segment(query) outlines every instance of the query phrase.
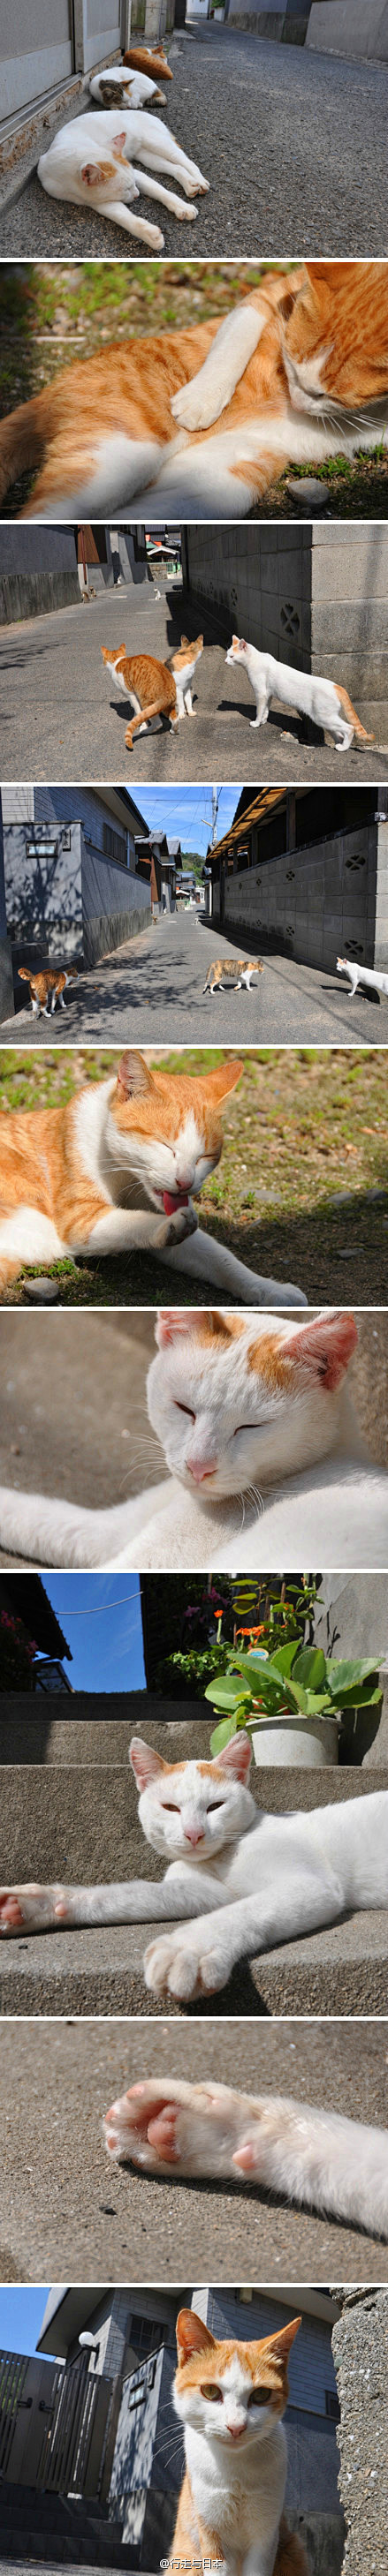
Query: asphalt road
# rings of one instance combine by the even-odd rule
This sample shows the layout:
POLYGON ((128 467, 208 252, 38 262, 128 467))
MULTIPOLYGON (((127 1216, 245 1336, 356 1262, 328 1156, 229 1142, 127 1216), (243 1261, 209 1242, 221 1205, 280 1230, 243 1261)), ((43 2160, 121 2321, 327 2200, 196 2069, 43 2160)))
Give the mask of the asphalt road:
MULTIPOLYGON (((386 141, 388 103, 388 65, 355 63, 263 41, 250 35, 206 25, 193 37, 179 32, 169 50, 175 83, 167 88, 164 114, 176 137, 212 182, 209 196, 198 201, 198 221, 190 228, 147 200, 142 201, 148 219, 162 218, 166 256, 299 257, 306 255, 380 256, 387 254, 386 141)), ((74 207, 65 208, 46 197, 34 175, 18 200, 0 218, 1 256, 115 258, 130 240, 105 219, 74 207)), ((134 243, 134 256, 148 257, 146 245, 134 243)))
POLYGON ((280 2198, 247 2188, 155 2180, 108 2164, 101 2136, 101 2115, 126 2081, 167 2073, 197 2082, 208 2075, 250 2090, 278 2091, 382 2125, 387 2111, 386 2026, 313 2023, 241 2027, 238 2022, 183 2024, 99 2021, 88 2025, 29 2022, 0 2028, 0 2107, 2 2146, 2 2263, 8 2261, 13 2279, 126 2280, 188 2285, 202 2280, 287 2281, 387 2280, 388 2248, 357 2228, 288 2208, 280 2198))
POLYGON ((130 707, 119 698, 101 660, 101 646, 119 646, 124 634, 128 653, 151 652, 162 660, 179 640, 185 616, 194 635, 199 610, 188 611, 177 582, 157 601, 151 588, 109 590, 88 605, 76 604, 1 629, 0 649, 1 700, 0 765, 2 779, 89 782, 124 779, 136 790, 145 779, 158 785, 220 778, 261 782, 366 783, 386 776, 388 746, 361 756, 354 747, 339 757, 333 745, 318 735, 307 742, 305 720, 272 711, 266 727, 252 733, 253 694, 237 668, 225 667, 225 645, 212 640, 211 620, 205 617, 205 651, 197 666, 193 690, 194 718, 185 718, 176 732, 155 722, 155 730, 136 738, 132 755, 124 746, 130 707))
MULTIPOLYGON (((351 1005, 345 1000, 345 986, 335 976, 281 955, 266 955, 263 973, 250 990, 219 990, 212 998, 202 992, 208 967, 215 956, 249 955, 243 939, 240 946, 194 913, 179 910, 173 915, 166 913, 152 927, 107 956, 67 994, 65 1013, 56 1013, 52 1036, 54 1045, 123 1044, 171 1042, 187 1045, 212 1042, 246 1047, 255 1044, 352 1044, 361 1042, 388 1046, 388 1008, 360 994, 351 1005)), ((28 1006, 1 1026, 1 1044, 48 1047, 48 1026, 45 1017, 36 1020, 28 1006)))

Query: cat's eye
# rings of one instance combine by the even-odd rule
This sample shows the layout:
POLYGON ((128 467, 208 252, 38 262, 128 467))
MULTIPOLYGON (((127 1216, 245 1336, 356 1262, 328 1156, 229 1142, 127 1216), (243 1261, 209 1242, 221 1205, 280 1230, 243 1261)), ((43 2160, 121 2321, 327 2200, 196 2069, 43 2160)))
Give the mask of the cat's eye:
POLYGON ((271 2390, 266 2386, 256 2386, 252 2392, 248 2399, 248 2406, 256 2405, 262 2407, 270 2403, 271 2395, 271 2390))
POLYGON ((162 1803, 163 1807, 163 1811, 170 1812, 179 1813, 180 1810, 177 1804, 173 1802, 168 1802, 164 1800, 162 1803))
POLYGON ((222 2403, 222 2391, 216 2383, 203 2383, 201 2386, 201 2393, 204 2398, 213 2401, 222 2403))
POLYGON ((179 1410, 194 1422, 196 1418, 195 1412, 189 1407, 175 1399, 175 1409, 179 1410))
POLYGON ((237 1426, 233 1436, 234 1437, 238 1436, 240 1433, 250 1431, 258 1431, 263 1427, 263 1423, 244 1423, 237 1426))

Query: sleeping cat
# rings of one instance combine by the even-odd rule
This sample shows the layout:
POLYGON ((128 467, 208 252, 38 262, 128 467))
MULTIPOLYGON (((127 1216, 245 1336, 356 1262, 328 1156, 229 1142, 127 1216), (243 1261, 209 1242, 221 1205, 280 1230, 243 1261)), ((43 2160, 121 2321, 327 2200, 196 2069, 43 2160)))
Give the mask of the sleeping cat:
POLYGON ((347 974, 350 979, 350 986, 347 998, 353 999, 359 986, 364 987, 376 994, 381 994, 388 999, 388 972, 384 973, 358 964, 354 960, 350 961, 337 956, 336 969, 338 973, 347 974))
POLYGON ((273 698, 281 700, 283 704, 309 716, 315 723, 332 734, 337 751, 349 749, 355 738, 357 750, 365 749, 375 741, 374 735, 365 731, 344 688, 330 679, 316 677, 277 661, 271 654, 257 649, 252 643, 233 635, 232 643, 226 655, 226 663, 232 667, 242 661, 256 700, 256 716, 250 723, 253 729, 266 723, 273 698))
POLYGON ((162 63, 153 64, 151 57, 144 53, 144 63, 139 53, 135 61, 132 55, 124 56, 122 65, 109 65, 90 77, 87 85, 92 96, 103 109, 116 109, 121 105, 134 110, 149 109, 152 101, 164 103, 162 92, 156 84, 160 77, 169 77, 167 71, 162 73, 162 63))
POLYGON ((161 2566, 184 2567, 189 2570, 219 2567, 226 2576, 269 2576, 310 2576, 304 2544, 290 2534, 283 2513, 287 2468, 287 2444, 281 2419, 289 2396, 287 2368, 289 2354, 301 2321, 299 2317, 261 2341, 217 2340, 192 2309, 182 2309, 176 2325, 178 2363, 174 2384, 174 2408, 184 2431, 185 2471, 170 2558, 161 2566))
POLYGON ((22 1265, 87 1253, 128 1255, 142 1246, 174 1266, 175 1257, 191 1276, 201 1275, 229 1290, 237 1300, 264 1303, 269 1295, 282 1305, 304 1305, 303 1293, 286 1284, 282 1287, 255 1274, 228 1249, 199 1228, 192 1201, 220 1160, 222 1149, 221 1105, 240 1079, 242 1062, 235 1056, 197 1078, 158 1067, 153 1071, 133 1048, 118 1061, 117 1074, 82 1088, 60 1107, 0 1114, 0 1292, 17 1276, 22 1265))
POLYGON ((180 646, 174 648, 168 662, 164 663, 149 655, 127 655, 124 643, 115 649, 101 648, 103 660, 115 685, 122 694, 130 699, 134 711, 125 735, 126 747, 132 752, 134 732, 143 733, 156 715, 167 717, 172 728, 187 715, 194 716, 191 692, 191 684, 196 666, 202 654, 204 640, 202 635, 192 642, 182 635, 180 646))
POLYGON ((60 1003, 61 1008, 65 1009, 63 997, 64 991, 69 983, 78 979, 78 970, 74 967, 67 970, 43 969, 33 971, 22 966, 17 969, 20 980, 25 980, 29 986, 33 1015, 40 1016, 41 1011, 47 1016, 54 1016, 57 998, 60 1003), (49 997, 51 993, 51 1001, 49 1007, 49 997))
MULTIPOLYGON (((139 1793, 139 1817, 147 1842, 167 1864, 164 1879, 93 1887, 27 1884, 1 1890, 0 1929, 3 1936, 93 1924, 145 1921, 169 1927, 147 1945, 144 1960, 145 1984, 160 2002, 171 1994, 184 2006, 195 1997, 223 1989, 235 1963, 331 1925, 357 1910, 388 1905, 388 1791, 381 1791, 316 1810, 272 1815, 258 1809, 247 1785, 252 1754, 249 1738, 240 1731, 214 1759, 170 1762, 136 1736, 130 1745, 130 1759, 139 1793)), ((219 2131, 215 2151, 220 2154, 219 2131)))
POLYGON ((164 246, 164 235, 129 212, 129 202, 139 194, 156 199, 181 221, 194 223, 198 211, 191 203, 187 205, 161 183, 157 174, 163 172, 180 182, 187 198, 206 193, 209 185, 196 164, 185 153, 168 128, 159 118, 132 107, 120 110, 121 124, 119 131, 119 108, 104 109, 98 117, 92 111, 68 123, 58 131, 38 163, 38 177, 47 193, 57 199, 94 208, 115 224, 160 248, 164 246))
POLYGON ((228 1571, 296 1570, 308 1562, 329 1569, 388 1567, 388 1477, 370 1463, 345 1380, 357 1336, 354 1317, 339 1310, 288 1322, 273 1314, 249 1319, 210 1310, 182 1311, 161 1309, 156 1332, 158 1352, 147 1374, 148 1418, 161 1443, 169 1473, 162 1482, 113 1508, 96 1510, 2 1487, 0 1491, 0 1546, 47 1565, 146 1570, 228 1571))
POLYGON ((151 79, 158 78, 165 80, 172 80, 173 74, 168 62, 164 44, 160 36, 156 42, 154 51, 150 52, 146 46, 130 47, 123 54, 123 66, 129 66, 141 73, 145 72, 151 79))
POLYGON ((197 2175, 258 2185, 263 2189, 282 2193, 288 2202, 326 2212, 338 2219, 365 2227, 372 2236, 388 2238, 388 2132, 356 2122, 337 2113, 274 2095, 251 2096, 212 2081, 197 2085, 166 2076, 133 2085, 107 2112, 104 2124, 105 2143, 110 2157, 120 2164, 129 2160, 143 2171, 166 2173, 170 2179, 197 2175))
POLYGON ((32 465, 43 469, 22 515, 76 516, 86 487, 90 516, 124 513, 135 498, 137 518, 150 520, 150 490, 159 516, 158 493, 168 498, 167 517, 236 520, 261 498, 290 462, 324 461, 334 449, 350 456, 380 439, 388 411, 388 262, 314 262, 296 270, 271 273, 219 323, 215 319, 112 347, 68 369, 0 426, 0 498, 16 475, 32 465))
POLYGON ((263 962, 259 960, 221 958, 214 960, 208 969, 203 990, 204 994, 209 988, 211 993, 231 984, 240 990, 244 986, 250 991, 252 977, 263 972, 263 962))

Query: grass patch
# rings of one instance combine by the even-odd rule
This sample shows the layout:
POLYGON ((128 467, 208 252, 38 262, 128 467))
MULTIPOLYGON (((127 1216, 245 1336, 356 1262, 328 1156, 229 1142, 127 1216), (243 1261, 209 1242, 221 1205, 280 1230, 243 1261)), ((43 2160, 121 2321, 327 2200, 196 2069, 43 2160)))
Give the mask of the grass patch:
MULTIPOLYGON (((299 1284, 311 1303, 387 1305, 388 1156, 386 1051, 360 1047, 351 1049, 253 1049, 245 1057, 241 1082, 227 1100, 224 1115, 225 1145, 220 1165, 201 1193, 201 1223, 258 1273, 299 1284), (344 1206, 332 1206, 343 1191, 347 1195, 344 1206)), ((106 1050, 33 1051, 0 1050, 0 1107, 32 1108, 63 1104, 83 1081, 94 1081, 116 1067, 117 1052, 106 1050)), ((59 1280, 63 1305, 148 1306, 165 1301, 168 1274, 156 1257, 139 1253, 71 1267, 67 1262, 50 1265, 50 1275, 59 1280)), ((183 1057, 174 1049, 164 1061, 172 1071, 204 1072, 229 1052, 223 1049, 192 1048, 183 1057)), ((188 1306, 203 1303, 203 1288, 180 1273, 176 1263, 176 1301, 188 1306)), ((19 1281, 4 1300, 11 1305, 24 1304, 23 1284, 19 1281)))

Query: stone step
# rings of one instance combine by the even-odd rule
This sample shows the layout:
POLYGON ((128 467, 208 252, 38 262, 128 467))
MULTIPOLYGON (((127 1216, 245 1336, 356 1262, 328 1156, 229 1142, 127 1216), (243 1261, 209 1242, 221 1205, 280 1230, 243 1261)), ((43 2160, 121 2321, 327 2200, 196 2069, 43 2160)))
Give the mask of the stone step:
MULTIPOLYGON (((190 2009, 196 2015, 293 2016, 385 2016, 387 1983, 387 1912, 359 1912, 341 1924, 297 1941, 292 1941, 235 1968, 227 1986, 215 1997, 203 1998, 190 2009)), ((85 2016, 112 2015, 166 2017, 166 2002, 160 2003, 146 1989, 143 1972, 144 1950, 158 1928, 151 1924, 92 1928, 29 1936, 0 1946, 0 2013, 5 2016, 85 2016)), ((169 2017, 182 2011, 170 1995, 167 2007, 169 2017)))
POLYGON ((124 2570, 133 2564, 133 2551, 128 2545, 123 2546, 121 2537, 122 2525, 116 2518, 110 2520, 107 2510, 97 2501, 76 2499, 3 2480, 0 2489, 0 2523, 1 2537, 11 2560, 20 2559, 24 2546, 28 2552, 28 2563, 40 2558, 49 2559, 56 2565, 74 2564, 87 2568, 94 2564, 107 2570, 120 2568, 124 2570))
MULTIPOLYGON (((135 1783, 128 1759, 128 1739, 125 1762, 78 1764, 75 1782, 74 1765, 5 1765, 0 1772, 0 1882, 65 1878, 68 1883, 89 1884, 136 1877, 148 1880, 163 1877, 163 1865, 145 1842, 139 1821, 135 1783)), ((300 1808, 307 1812, 316 1807, 371 1795, 378 1788, 388 1788, 388 1770, 343 1767, 303 1770, 296 1768, 251 1767, 252 1792, 258 1807, 278 1813, 300 1808)), ((168 1749, 167 1729, 159 1726, 150 1730, 164 1754, 168 1749)), ((191 1753, 198 1748, 197 1730, 188 1730, 191 1753)), ((201 1720, 198 1731, 201 1750, 201 1720)))
MULTIPOLYGON (((71 1700, 59 1699, 57 1694, 2 1694, 0 1701, 0 1765, 34 1763, 43 1767, 62 1764, 126 1762, 132 1733, 142 1734, 170 1759, 207 1753, 215 1717, 206 1700, 178 1701, 144 1691, 114 1694, 76 1693, 71 1700)), ((387 1695, 384 1710, 370 1744, 365 1721, 357 1721, 356 1734, 342 1739, 340 1767, 342 1777, 350 1762, 357 1768, 382 1768, 388 1752, 387 1695)))

